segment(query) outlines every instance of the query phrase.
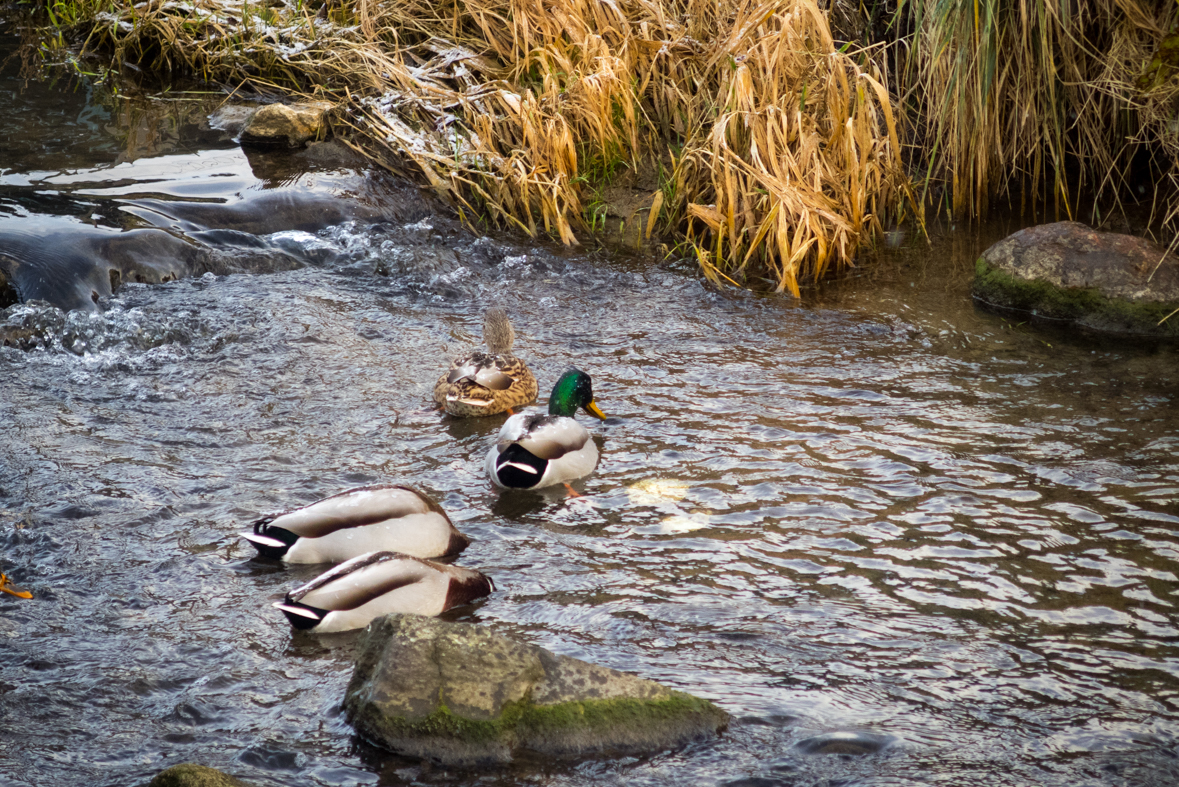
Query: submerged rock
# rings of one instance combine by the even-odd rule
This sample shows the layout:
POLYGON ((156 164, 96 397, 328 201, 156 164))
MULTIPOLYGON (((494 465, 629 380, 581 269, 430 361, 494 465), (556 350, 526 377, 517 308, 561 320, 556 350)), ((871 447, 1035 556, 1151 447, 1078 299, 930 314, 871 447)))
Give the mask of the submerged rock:
POLYGON ((191 763, 183 763, 166 769, 155 776, 147 787, 247 787, 241 781, 213 768, 191 763))
POLYGON ((280 250, 235 248, 225 241, 221 249, 211 245, 216 238, 198 236, 189 239, 158 228, 145 228, 123 231, 109 227, 88 225, 68 217, 25 217, 18 221, 0 218, 0 243, 6 250, 0 254, 0 283, 11 288, 20 302, 44 300, 66 311, 79 309, 97 312, 100 299, 111 296, 125 282, 160 284, 208 271, 220 275, 232 272, 267 272, 301 267, 303 263, 280 250))
POLYGON ((839 731, 820 734, 799 741, 796 745, 797 749, 807 754, 818 754, 863 755, 877 753, 887 748, 897 741, 893 736, 862 732, 839 731))
POLYGON ((1099 333, 1169 337, 1179 336, 1179 315, 1160 323, 1179 306, 1179 263, 1176 258, 1146 239, 1120 234, 1099 232, 1077 222, 1060 222, 1021 230, 988 248, 977 262, 972 291, 974 298, 986 306, 1029 314, 1033 317, 1073 324, 1099 333))
POLYGON ((728 724, 729 716, 710 702, 625 673, 592 664, 499 636, 480 626, 411 615, 391 615, 375 620, 365 632, 344 703, 350 721, 363 737, 397 753, 459 766, 509 762, 517 752, 528 751, 554 756, 636 753, 674 747, 717 732, 728 724))
POLYGON ((297 105, 273 104, 262 107, 250 117, 241 134, 242 145, 285 146, 293 148, 300 147, 313 140, 322 139, 326 133, 326 117, 331 105, 324 103, 313 103, 297 105))

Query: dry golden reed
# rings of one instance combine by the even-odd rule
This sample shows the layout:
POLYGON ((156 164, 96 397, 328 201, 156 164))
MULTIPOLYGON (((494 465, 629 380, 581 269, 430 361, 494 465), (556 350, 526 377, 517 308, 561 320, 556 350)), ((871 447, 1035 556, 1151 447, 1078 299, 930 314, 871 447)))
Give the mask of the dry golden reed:
POLYGON ((913 23, 907 68, 899 79, 920 122, 918 137, 926 154, 926 183, 942 180, 948 184, 947 209, 965 217, 983 214, 995 196, 1006 194, 1025 208, 1048 203, 1058 216, 1071 215, 1083 204, 1098 205, 1104 196, 1116 200, 1136 193, 1144 181, 1151 181, 1150 196, 1163 213, 1164 224, 1173 224, 1179 211, 1179 123, 1174 109, 1179 103, 1179 3, 1150 0, 1040 0, 1016 3, 1009 0, 905 0, 900 7, 913 23))
POLYGON ((554 235, 571 245, 591 229, 586 207, 621 170, 658 172, 644 224, 694 254, 707 277, 745 282, 761 276, 797 296, 800 282, 852 261, 859 250, 907 207, 908 193, 895 120, 883 79, 864 52, 845 52, 833 41, 825 13, 814 0, 332 0, 316 9, 298 0, 254 5, 213 0, 150 0, 135 7, 115 0, 87 14, 88 45, 152 67, 188 71, 210 81, 285 89, 345 103, 337 122, 368 155, 388 163, 408 160, 421 178, 468 217, 554 235))

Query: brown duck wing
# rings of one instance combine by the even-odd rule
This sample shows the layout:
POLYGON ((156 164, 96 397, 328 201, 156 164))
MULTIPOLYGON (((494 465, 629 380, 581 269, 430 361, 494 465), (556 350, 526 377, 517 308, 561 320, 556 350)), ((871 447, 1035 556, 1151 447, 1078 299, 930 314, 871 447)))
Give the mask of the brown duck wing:
POLYGON ((447 382, 453 385, 465 380, 469 380, 491 390, 506 390, 515 382, 515 378, 510 372, 511 363, 499 356, 476 351, 466 358, 455 362, 447 377, 447 382))

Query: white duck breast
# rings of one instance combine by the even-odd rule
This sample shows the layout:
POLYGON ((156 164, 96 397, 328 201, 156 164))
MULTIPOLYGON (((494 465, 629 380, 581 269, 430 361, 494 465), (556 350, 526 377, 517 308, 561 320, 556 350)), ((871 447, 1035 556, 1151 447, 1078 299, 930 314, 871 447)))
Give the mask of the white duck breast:
POLYGON ((492 585, 486 576, 474 570, 440 564, 390 552, 378 552, 359 556, 336 567, 288 594, 285 601, 273 605, 284 613, 296 629, 312 629, 321 634, 361 628, 378 616, 394 613, 408 613, 432 616, 491 593, 492 585))
POLYGON ((242 533, 264 556, 278 558, 291 563, 340 562, 371 551, 394 551, 418 557, 437 557, 458 553, 469 544, 469 539, 455 529, 444 511, 426 496, 409 487, 394 485, 358 487, 289 512, 256 520, 252 533, 242 533))
POLYGON ((518 414, 508 419, 502 428, 496 443, 489 451, 486 462, 486 470, 493 483, 502 488, 540 488, 573 480, 591 474, 598 461, 598 450, 587 429, 571 417, 544 415, 518 414))

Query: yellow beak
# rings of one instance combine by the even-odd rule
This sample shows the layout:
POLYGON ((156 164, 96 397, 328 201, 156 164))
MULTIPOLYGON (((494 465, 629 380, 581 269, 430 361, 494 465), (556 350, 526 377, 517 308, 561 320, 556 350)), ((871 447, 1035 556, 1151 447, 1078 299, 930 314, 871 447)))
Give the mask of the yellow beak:
POLYGON ((10 583, 6 575, 0 573, 0 591, 25 599, 30 599, 33 597, 31 592, 26 591, 10 583))
POLYGON ((601 420, 606 420, 607 416, 602 412, 595 402, 591 400, 591 402, 586 405, 584 409, 601 420))

